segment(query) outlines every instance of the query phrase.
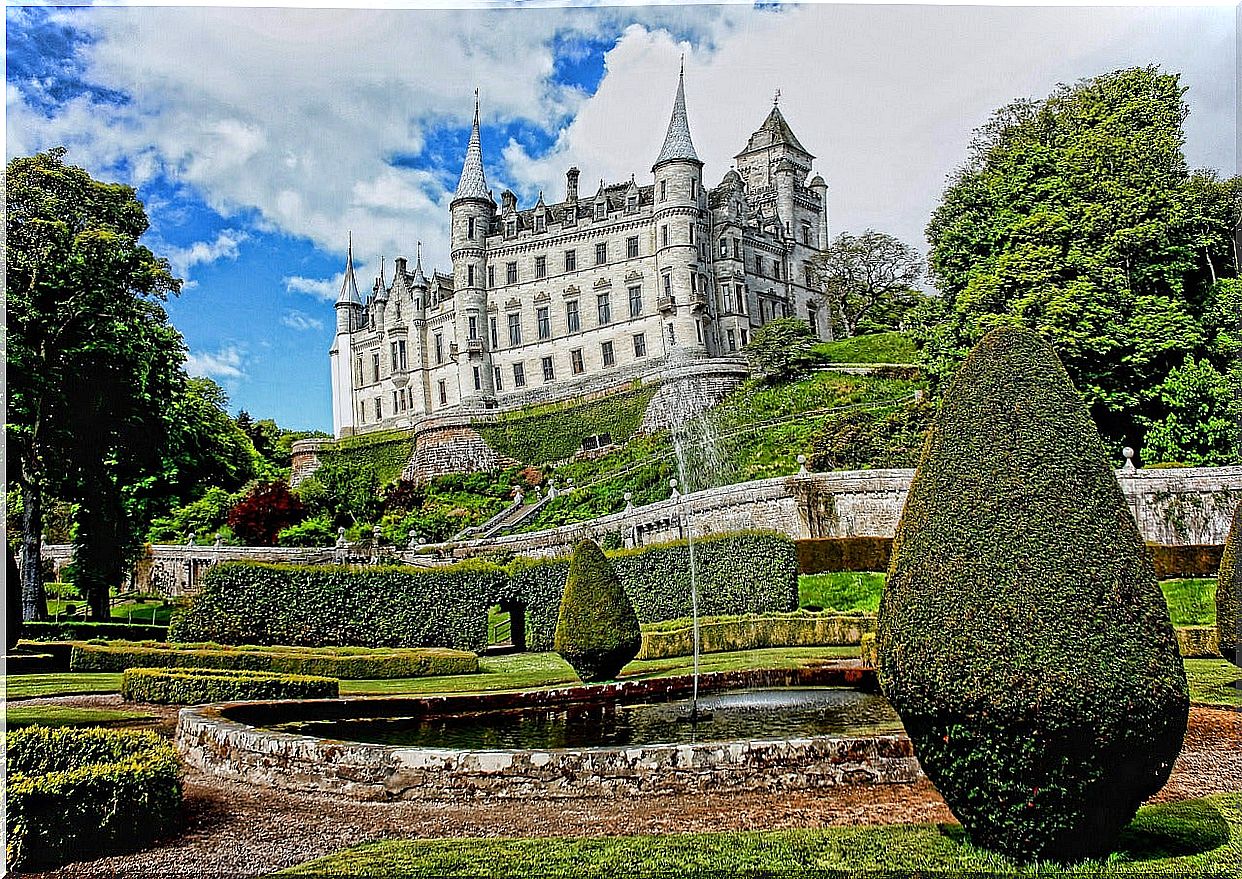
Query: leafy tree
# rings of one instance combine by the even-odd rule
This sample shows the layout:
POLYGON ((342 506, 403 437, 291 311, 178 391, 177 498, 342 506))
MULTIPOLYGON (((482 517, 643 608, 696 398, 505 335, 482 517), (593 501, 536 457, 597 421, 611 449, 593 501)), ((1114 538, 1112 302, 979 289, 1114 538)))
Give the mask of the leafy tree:
POLYGON ((379 479, 373 468, 364 461, 333 456, 327 458, 311 477, 299 485, 299 493, 308 505, 311 516, 327 515, 335 527, 377 522, 383 510, 379 479))
POLYGON ((1143 419, 1159 418, 1159 387, 1188 357, 1207 358, 1223 370, 1223 352, 1214 347, 1204 321, 1213 282, 1238 273, 1232 234, 1238 223, 1237 180, 1221 182, 1210 174, 1191 174, 1182 151, 1187 110, 1178 76, 1149 67, 1123 70, 1063 86, 1041 101, 1019 101, 1002 109, 975 135, 966 164, 957 172, 928 226, 931 272, 942 295, 947 321, 921 338, 929 368, 941 380, 951 375, 969 347, 993 326, 1012 323, 1037 329, 1052 343, 1108 442, 1141 445, 1143 419))
POLYGON ((1236 462, 1241 452, 1236 443, 1237 418, 1235 401, 1231 397, 1226 376, 1217 371, 1207 359, 1197 360, 1188 355, 1184 363, 1173 369, 1159 389, 1160 399, 1167 411, 1161 419, 1145 419, 1144 459, 1146 463, 1179 462, 1191 466, 1217 466, 1236 462))
POLYGON ((79 576, 93 588, 88 600, 95 618, 107 615, 107 586, 120 581, 126 557, 135 549, 144 494, 158 475, 167 426, 164 416, 179 384, 185 347, 158 301, 180 289, 165 261, 137 242, 149 224, 132 188, 95 181, 83 170, 63 163, 64 149, 9 161, 6 170, 8 420, 6 430, 9 453, 8 483, 23 490, 21 565, 25 617, 43 617, 39 557, 45 502, 49 496, 78 504, 77 543, 79 576))
POLYGON ((805 374, 816 361, 812 347, 817 339, 807 324, 797 318, 778 318, 763 325, 752 334, 750 343, 743 349, 753 372, 757 377, 770 384, 791 380, 805 374))
POLYGON ((1142 801, 1163 787, 1182 744, 1189 704, 1186 680, 1168 610, 1137 526, 1085 408, 1050 346, 1030 330, 998 327, 977 345, 945 392, 902 512, 876 626, 880 684, 911 738, 919 761, 974 843, 1017 859, 1069 861, 1107 855, 1142 801))
POLYGON ((916 464, 934 414, 934 406, 924 398, 905 407, 880 416, 865 410, 853 410, 827 420, 812 439, 808 463, 812 470, 823 471, 874 468, 910 467, 916 464))
POLYGON ((190 534, 198 542, 211 542, 217 533, 226 526, 229 511, 246 496, 241 492, 230 492, 215 486, 208 488, 200 498, 174 510, 167 515, 154 519, 147 533, 147 539, 153 543, 182 543, 190 534))
POLYGON ((205 486, 214 486, 228 492, 235 491, 263 473, 266 466, 249 437, 227 413, 228 397, 224 389, 210 378, 192 377, 185 380, 169 411, 169 440, 165 453, 163 483, 160 487, 166 509, 193 501, 203 493, 205 486))
POLYGON ((582 540, 574 547, 554 635, 554 649, 585 682, 609 680, 615 678, 622 668, 636 656, 641 646, 640 625, 632 603, 620 583, 614 568, 598 545, 590 540, 582 540))
POLYGON ((855 336, 866 321, 868 332, 897 328, 903 314, 918 303, 922 296, 913 286, 924 276, 924 264, 917 251, 894 237, 874 230, 867 230, 861 235, 842 234, 825 250, 812 257, 808 264, 815 278, 822 287, 829 304, 830 315, 840 315, 846 336, 855 336))
POLYGON ((259 546, 276 546, 278 535, 285 529, 298 524, 306 518, 306 510, 301 500, 289 488, 288 484, 282 480, 255 485, 246 497, 228 512, 227 525, 246 545, 259 546))

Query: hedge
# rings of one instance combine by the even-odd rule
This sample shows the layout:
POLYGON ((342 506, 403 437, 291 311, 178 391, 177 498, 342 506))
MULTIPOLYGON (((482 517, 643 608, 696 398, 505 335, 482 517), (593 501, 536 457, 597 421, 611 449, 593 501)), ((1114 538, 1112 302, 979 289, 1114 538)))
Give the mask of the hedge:
POLYGON ((170 627, 156 625, 100 622, 48 621, 31 621, 22 623, 22 639, 36 641, 71 641, 97 639, 154 640, 167 640, 170 627))
MULTIPOLYGON (((700 653, 728 652, 766 648, 857 645, 864 635, 875 631, 875 615, 868 614, 812 613, 801 611, 790 614, 764 614, 733 618, 700 618, 700 653)), ((666 623, 644 629, 642 649, 637 658, 645 660, 685 656, 693 654, 693 622, 688 620, 677 620, 675 629, 666 623)))
POLYGON ((1210 544, 1175 546, 1146 543, 1159 579, 1194 577, 1215 577, 1219 569, 1225 545, 1214 545, 1210 544))
POLYGON ((622 587, 613 566, 598 545, 589 538, 577 543, 571 556, 570 567, 560 605, 554 639, 554 651, 574 669, 583 682, 594 682, 615 679, 625 665, 634 659, 643 644, 640 625, 631 600, 622 587))
POLYGON ((123 700, 135 702, 182 705, 221 702, 290 699, 336 699, 339 695, 339 681, 333 678, 307 675, 277 674, 253 671, 204 668, 182 669, 158 668, 129 668, 122 673, 121 693, 123 700))
POLYGON ((1185 658, 1218 658, 1222 655, 1219 645, 1218 632, 1216 626, 1188 626, 1175 628, 1177 637, 1180 655, 1185 658))
POLYGON ((45 673, 57 671, 59 663, 54 655, 48 652, 41 653, 12 653, 4 657, 5 675, 45 673))
POLYGON ((848 571, 871 572, 887 572, 891 556, 892 537, 856 536, 853 537, 801 539, 796 541, 799 573, 806 574, 843 572, 848 571))
MULTIPOLYGON (((520 558, 505 568, 478 560, 435 569, 396 567, 357 571, 336 567, 303 567, 230 563, 214 566, 204 577, 203 589, 172 629, 172 640, 257 644, 400 646, 441 646, 481 652, 487 645, 487 609, 502 602, 524 606, 528 650, 550 651, 569 565, 567 558, 543 560, 520 558)), ((704 616, 791 611, 797 607, 797 561, 793 540, 768 532, 740 532, 710 536, 694 541, 701 612, 704 616)), ((674 619, 691 615, 688 542, 679 541, 608 554, 641 622, 674 619)))
POLYGON ((860 662, 866 668, 876 668, 878 663, 878 657, 876 637, 875 632, 863 634, 860 640, 860 662))
POLYGON ((139 667, 210 669, 320 676, 341 679, 389 679, 478 673, 478 658, 474 653, 442 648, 377 649, 271 647, 255 646, 229 647, 213 644, 139 644, 114 642, 110 644, 75 644, 69 665, 73 671, 114 672, 139 667))
POLYGON ((169 831, 177 820, 181 800, 180 767, 173 747, 154 733, 73 728, 52 729, 34 726, 7 733, 7 840, 6 863, 9 869, 33 870, 51 868, 83 856, 109 853, 137 847, 169 831))

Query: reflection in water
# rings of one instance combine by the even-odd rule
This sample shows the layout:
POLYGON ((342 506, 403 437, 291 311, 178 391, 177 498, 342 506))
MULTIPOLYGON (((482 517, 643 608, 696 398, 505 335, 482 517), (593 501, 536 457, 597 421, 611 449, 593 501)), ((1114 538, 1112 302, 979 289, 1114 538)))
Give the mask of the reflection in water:
POLYGON ((691 700, 643 704, 593 703, 551 710, 533 709, 450 715, 291 722, 273 728, 279 731, 333 739, 415 747, 461 749, 534 749, 642 745, 696 741, 769 740, 836 735, 858 735, 900 731, 900 722, 883 697, 843 688, 790 688, 737 691, 699 696, 699 709, 710 716, 692 725, 686 720, 691 700))

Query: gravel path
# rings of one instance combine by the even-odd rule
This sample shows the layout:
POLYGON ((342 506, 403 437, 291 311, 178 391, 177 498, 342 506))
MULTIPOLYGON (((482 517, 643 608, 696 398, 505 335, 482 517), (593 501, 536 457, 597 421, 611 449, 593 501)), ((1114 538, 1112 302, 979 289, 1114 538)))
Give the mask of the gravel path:
MULTIPOLYGON (((494 801, 482 803, 358 802, 333 796, 275 791, 218 779, 189 768, 185 775, 185 809, 182 833, 143 852, 71 864, 42 876, 51 877, 245 877, 262 875, 366 841, 395 838, 596 835, 802 828, 842 825, 954 821, 949 810, 930 783, 836 788, 817 792, 732 794, 726 797, 680 795, 609 799, 494 801)), ((1242 791, 1242 712, 1193 707, 1185 744, 1170 781, 1153 801, 1180 800, 1224 791, 1242 791)), ((116 707, 119 696, 39 700, 88 707, 116 707)), ((159 719, 158 728, 171 731, 176 711, 150 706, 159 719)))

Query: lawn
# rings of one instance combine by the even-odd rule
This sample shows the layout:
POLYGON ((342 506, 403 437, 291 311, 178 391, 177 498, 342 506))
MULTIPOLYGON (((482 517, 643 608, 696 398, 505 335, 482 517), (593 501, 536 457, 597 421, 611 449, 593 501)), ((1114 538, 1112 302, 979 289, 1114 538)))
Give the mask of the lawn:
POLYGON ((1161 587, 1169 607, 1171 619, 1175 626, 1205 626, 1215 625, 1216 621, 1215 597, 1217 584, 1215 579, 1174 579, 1161 581, 1161 587))
POLYGON ((863 572, 836 572, 820 574, 804 575, 799 576, 799 606, 821 608, 827 610, 877 612, 886 574, 863 572))
POLYGON ((85 673, 62 672, 53 673, 6 676, 6 698, 11 699, 79 694, 106 693, 114 693, 120 690, 121 674, 117 672, 85 673))
POLYGON ((1192 701, 1197 703, 1242 709, 1242 669, 1223 659, 1183 659, 1185 667, 1192 701))
POLYGON ((6 707, 5 718, 7 728, 11 730, 34 725, 54 727, 107 726, 137 721, 154 720, 153 716, 142 712, 125 710, 69 707, 56 705, 18 706, 6 707))
POLYGON ((916 347, 910 338, 900 332, 889 332, 862 335, 838 341, 819 343, 813 347, 814 353, 824 361, 831 363, 880 363, 911 364, 917 361, 918 355, 916 347))
POLYGON ((572 838, 395 840, 365 844, 283 871, 278 876, 353 877, 573 877, 577 879, 610 879, 615 876, 690 877, 776 876, 829 877, 884 874, 888 875, 1191 876, 1237 876, 1242 869, 1242 794, 1224 794, 1196 800, 1144 807, 1122 836, 1118 852, 1106 861, 1090 861, 1066 869, 1050 865, 1022 868, 1001 857, 970 846, 959 826, 926 824, 841 827, 773 831, 572 838))

